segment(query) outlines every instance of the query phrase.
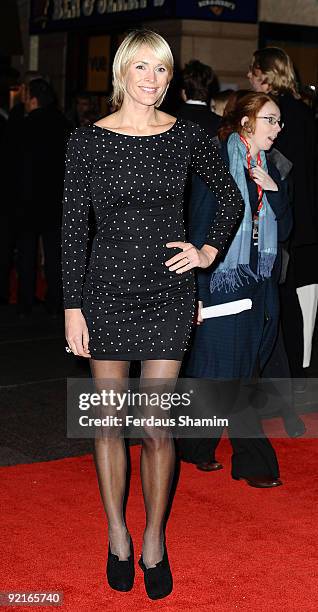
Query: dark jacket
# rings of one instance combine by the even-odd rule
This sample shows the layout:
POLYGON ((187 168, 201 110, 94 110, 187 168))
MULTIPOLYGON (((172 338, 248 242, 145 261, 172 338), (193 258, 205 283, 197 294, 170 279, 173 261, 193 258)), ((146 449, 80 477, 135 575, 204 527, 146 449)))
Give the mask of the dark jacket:
POLYGON ((291 175, 293 182, 293 188, 292 205, 294 217, 294 225, 292 235, 292 245, 296 247, 318 243, 318 202, 315 184, 316 169, 315 132, 314 116, 311 110, 300 100, 296 99, 290 94, 283 94, 278 97, 278 102, 281 110, 281 114, 284 125, 275 142, 275 147, 285 155, 293 164, 291 175))
MULTIPOLYGON (((267 279, 256 281, 250 278, 234 292, 214 291, 212 295, 209 289, 211 269, 198 271, 198 296, 203 302, 204 307, 246 298, 252 298, 253 309, 236 315, 207 319, 195 330, 192 346, 185 371, 188 376, 207 378, 234 378, 251 377, 259 361, 262 368, 269 358, 276 338, 279 314, 278 291, 278 281, 280 269, 280 258, 278 253, 271 277, 267 279)), ((213 220, 217 210, 217 203, 212 192, 210 193, 201 179, 194 177, 192 191, 189 236, 191 242, 199 248, 204 244, 207 230, 213 220)), ((291 231, 292 219, 286 180, 282 181, 277 169, 268 160, 268 171, 278 186, 278 192, 267 191, 266 195, 278 221, 278 240, 285 241, 291 231)), ((257 190, 254 181, 248 181, 249 196, 252 210, 257 207, 257 190)), ((251 247, 251 266, 256 272, 257 258, 257 247, 251 247)), ((224 161, 229 164, 226 145, 222 144, 221 151, 224 161)))
POLYGON ((207 106, 199 104, 193 104, 183 103, 176 114, 183 119, 191 121, 198 124, 203 128, 207 130, 212 137, 216 136, 219 127, 221 122, 221 118, 210 110, 207 106))
POLYGON ((35 109, 26 117, 19 121, 19 131, 12 124, 8 126, 6 141, 7 158, 5 163, 7 168, 5 180, 7 193, 14 210, 16 223, 24 229, 41 230, 45 228, 59 227, 61 220, 65 151, 70 132, 70 125, 61 112, 54 107, 35 109))

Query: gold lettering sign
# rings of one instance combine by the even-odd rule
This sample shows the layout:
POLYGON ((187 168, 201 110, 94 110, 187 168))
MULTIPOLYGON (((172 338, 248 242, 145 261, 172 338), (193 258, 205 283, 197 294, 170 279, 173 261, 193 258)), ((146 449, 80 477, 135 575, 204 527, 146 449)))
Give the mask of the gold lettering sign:
POLYGON ((107 91, 109 84, 110 58, 110 37, 105 35, 96 36, 90 37, 88 43, 88 55, 87 78, 87 90, 93 92, 107 91))

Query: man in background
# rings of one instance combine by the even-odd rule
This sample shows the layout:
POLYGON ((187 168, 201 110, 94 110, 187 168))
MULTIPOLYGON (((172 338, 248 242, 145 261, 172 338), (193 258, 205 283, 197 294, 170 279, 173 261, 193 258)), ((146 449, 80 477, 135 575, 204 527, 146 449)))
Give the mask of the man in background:
POLYGON ((0 305, 5 305, 9 303, 10 295, 10 275, 13 264, 17 240, 17 225, 16 212, 19 207, 19 203, 15 200, 17 190, 14 184, 17 174, 13 169, 17 161, 17 151, 22 133, 24 120, 27 115, 25 104, 26 92, 30 82, 34 79, 42 78, 42 75, 36 71, 27 71, 24 76, 19 88, 19 100, 8 113, 5 123, 2 123, 1 143, 0 158, 1 156, 2 185, 0 209, 0 230, 1 234, 0 245, 0 305))
POLYGON ((215 89, 216 78, 211 67, 202 63, 197 60, 191 60, 185 67, 182 73, 183 87, 181 94, 184 101, 177 113, 179 117, 193 122, 199 124, 202 128, 206 129, 211 137, 216 136, 221 120, 215 113, 211 111, 209 102, 212 95, 213 85, 215 89))
POLYGON ((13 132, 10 137, 8 163, 8 176, 12 199, 15 204, 15 217, 17 236, 18 307, 20 314, 29 314, 33 307, 35 296, 39 238, 42 237, 44 256, 44 265, 47 288, 45 303, 48 312, 52 314, 58 313, 62 305, 60 250, 60 240, 65 150, 70 131, 70 125, 56 105, 56 96, 50 85, 42 77, 31 80, 26 88, 25 97, 25 109, 27 116, 22 120, 20 133, 13 132))

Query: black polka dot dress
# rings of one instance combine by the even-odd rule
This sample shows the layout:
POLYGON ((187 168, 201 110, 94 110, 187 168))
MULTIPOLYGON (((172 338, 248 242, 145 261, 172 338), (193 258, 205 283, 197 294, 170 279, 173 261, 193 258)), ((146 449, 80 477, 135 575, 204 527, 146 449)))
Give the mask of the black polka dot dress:
POLYGON ((207 243, 222 251, 242 210, 242 200, 238 190, 208 134, 195 124, 178 119, 173 127, 165 132, 150 136, 137 136, 125 135, 97 126, 76 129, 71 136, 68 149, 65 181, 62 250, 64 301, 65 308, 81 308, 89 330, 89 348, 93 359, 112 360, 181 359, 188 342, 195 306, 195 282, 193 270, 179 275, 167 268, 164 263, 180 249, 167 249, 166 242, 185 241, 183 218, 183 196, 186 178, 189 169, 201 176, 218 197, 219 211, 213 226, 207 233, 207 243), (95 211, 96 231, 89 254, 87 253, 90 206, 95 211))

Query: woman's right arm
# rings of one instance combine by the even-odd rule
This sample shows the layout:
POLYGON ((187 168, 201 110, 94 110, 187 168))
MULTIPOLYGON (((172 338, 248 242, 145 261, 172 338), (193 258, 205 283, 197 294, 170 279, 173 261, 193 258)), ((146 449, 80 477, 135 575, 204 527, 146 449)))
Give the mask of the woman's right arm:
POLYGON ((90 188, 90 163, 89 154, 84 136, 76 130, 72 135, 70 139, 67 152, 63 205, 62 248, 62 269, 65 317, 65 333, 67 342, 73 353, 78 356, 90 357, 88 346, 89 339, 87 325, 81 310, 82 304, 82 291, 85 275, 88 238, 88 217, 91 199, 90 188))

